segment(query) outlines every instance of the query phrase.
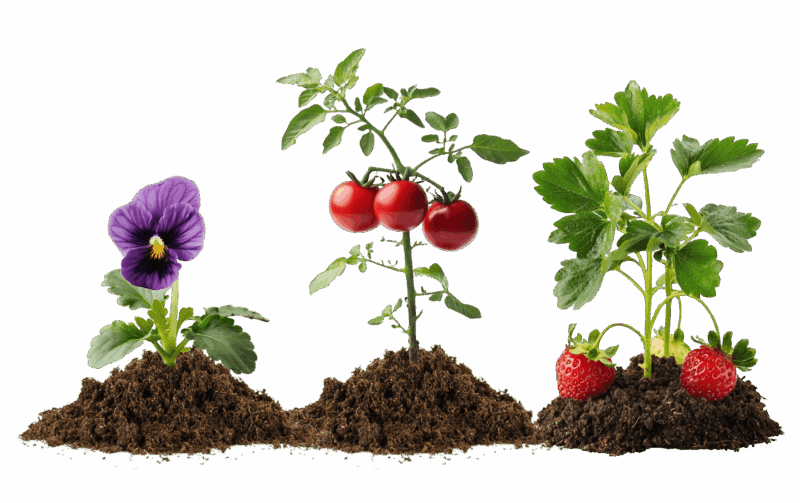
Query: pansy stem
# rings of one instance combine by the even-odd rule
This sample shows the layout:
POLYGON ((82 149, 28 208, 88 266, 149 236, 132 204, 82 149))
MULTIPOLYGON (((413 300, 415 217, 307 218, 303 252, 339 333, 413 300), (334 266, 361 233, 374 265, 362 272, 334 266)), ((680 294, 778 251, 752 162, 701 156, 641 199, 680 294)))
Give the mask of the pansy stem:
POLYGON ((172 287, 170 313, 169 323, 170 322, 168 335, 164 341, 164 349, 167 354, 170 355, 170 361, 164 362, 170 366, 175 366, 176 352, 177 325, 178 311, 178 280, 177 278, 172 287))

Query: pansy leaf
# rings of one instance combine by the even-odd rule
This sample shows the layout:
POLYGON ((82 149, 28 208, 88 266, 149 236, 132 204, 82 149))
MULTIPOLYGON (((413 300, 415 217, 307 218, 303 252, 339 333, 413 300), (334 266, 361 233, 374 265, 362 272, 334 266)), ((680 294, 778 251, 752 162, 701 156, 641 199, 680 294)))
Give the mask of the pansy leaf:
POLYGON ((323 142, 323 154, 327 153, 332 149, 340 144, 342 139, 343 133, 346 128, 339 126, 335 126, 331 128, 329 133, 323 142))
POLYGON ((458 157, 456 160, 458 170, 464 180, 468 183, 472 181, 473 177, 473 170, 471 166, 471 161, 466 157, 458 157))
POLYGON ((238 316, 265 322, 270 321, 258 313, 242 307, 235 307, 231 305, 225 305, 227 306, 205 308, 205 316, 214 315, 219 315, 223 317, 238 316))
POLYGON ((555 276, 557 283, 554 293, 558 300, 558 307, 565 310, 571 306, 577 310, 595 297, 601 286, 605 272, 604 261, 601 257, 592 259, 572 259, 561 262, 562 267, 555 276))
POLYGON ((728 172, 751 167, 765 152, 757 148, 757 143, 750 144, 746 139, 735 141, 734 137, 728 137, 722 140, 712 139, 701 146, 697 140, 684 135, 681 140, 675 140, 671 153, 673 161, 682 176, 690 176, 690 168, 696 162, 700 163, 700 174, 728 172))
POLYGON ((180 309, 177 322, 177 327, 178 329, 187 321, 193 318, 194 315, 193 308, 189 307, 185 307, 180 309))
POLYGON ((618 131, 607 129, 593 132, 594 138, 586 141, 585 145, 593 151, 596 155, 600 156, 621 157, 632 153, 633 140, 628 132, 622 131, 618 131))
POLYGON ((346 257, 340 257, 331 263, 329 267, 323 272, 317 275, 311 282, 309 286, 310 294, 327 287, 339 276, 344 273, 346 266, 346 257))
POLYGON ((87 355, 89 366, 98 369, 108 364, 119 360, 140 346, 149 335, 149 331, 142 330, 132 323, 127 323, 118 320, 100 329, 100 334, 92 338, 90 349, 87 355))
POLYGON ((690 242, 682 248, 678 249, 674 255, 675 272, 676 280, 683 291, 690 295, 696 296, 715 297, 715 289, 720 283, 719 273, 723 267, 723 263, 716 259, 718 251, 705 240, 696 240, 690 242))
POLYGON ((168 312, 163 301, 158 300, 154 300, 152 308, 147 312, 150 318, 154 321, 159 334, 163 337, 168 333, 169 322, 167 318, 168 312))
POLYGON ((106 274, 101 286, 109 287, 108 292, 118 296, 117 303, 122 306, 128 307, 132 310, 139 309, 151 309, 154 300, 159 300, 163 301, 169 297, 166 294, 169 288, 158 290, 152 290, 140 287, 134 286, 123 277, 119 268, 106 274))
POLYGON ((205 350, 210 358, 214 360, 220 360, 225 367, 236 373, 251 373, 255 370, 256 354, 253 350, 254 346, 248 334, 243 332, 242 328, 234 324, 234 319, 217 315, 206 316, 201 321, 182 331, 183 335, 188 339, 193 341, 194 347, 205 350))
POLYGON ((365 53, 365 49, 359 49, 354 51, 338 65, 333 75, 335 84, 337 85, 341 85, 345 83, 355 76, 360 61, 365 53))
POLYGON ((700 210, 702 221, 700 229, 708 233, 720 244, 736 252, 753 251, 747 239, 754 237, 762 222, 758 218, 752 217, 750 213, 737 212, 736 207, 708 204, 700 210))
POLYGON ((481 318, 481 314, 478 308, 461 302, 451 294, 448 293, 447 297, 445 297, 445 305, 450 309, 471 319, 481 318))
MULTIPOLYGON (((543 170, 533 173, 533 179, 538 185, 535 189, 552 208, 562 213, 575 213, 583 211, 594 211, 603 205, 605 193, 596 189, 587 179, 580 167, 571 159, 566 157, 559 159, 554 159, 553 163, 544 163, 543 170)), ((598 174, 594 179, 600 179, 598 174)))
POLYGON ((445 292, 447 292, 449 288, 449 284, 447 279, 442 269, 438 264, 434 263, 429 268, 423 267, 415 268, 413 273, 417 276, 426 276, 434 279, 440 283, 443 287, 445 292))
POLYGON ((296 143, 296 139, 302 134, 306 132, 316 125, 324 121, 326 116, 326 111, 319 105, 313 105, 300 111, 291 121, 287 129, 282 138, 281 149, 285 150, 296 143))
POLYGON ((375 142, 374 135, 372 131, 368 131, 368 132, 364 134, 361 138, 359 142, 362 151, 365 156, 369 156, 373 151, 375 142))
POLYGON ((484 135, 479 135, 474 138, 470 147, 477 155, 483 159, 496 164, 503 164, 516 161, 521 157, 529 153, 529 151, 519 148, 514 142, 496 136, 484 135))

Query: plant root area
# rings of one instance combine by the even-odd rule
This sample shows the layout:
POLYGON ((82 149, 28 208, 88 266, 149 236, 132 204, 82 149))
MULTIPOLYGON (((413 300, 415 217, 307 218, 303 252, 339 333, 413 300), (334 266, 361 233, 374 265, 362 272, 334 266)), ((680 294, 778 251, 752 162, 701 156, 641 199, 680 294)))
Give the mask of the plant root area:
POLYGON ((135 454, 211 453, 212 449, 224 451, 234 445, 269 444, 278 447, 330 448, 350 453, 371 452, 375 454, 452 453, 455 448, 466 452, 471 446, 500 444, 557 446, 616 455, 643 451, 649 448, 694 449, 737 449, 764 442, 784 432, 768 415, 754 384, 740 378, 731 394, 717 403, 689 396, 680 384, 681 367, 671 358, 652 357, 652 379, 643 379, 642 354, 632 358, 628 369, 616 368, 614 382, 604 394, 582 402, 558 397, 538 413, 538 421, 505 391, 499 393, 436 345, 429 351, 419 348, 419 362, 411 365, 407 349, 387 352, 364 369, 356 368, 346 382, 327 377, 319 400, 304 407, 286 411, 263 390, 256 392, 197 348, 179 355, 175 367, 166 367, 158 353, 146 351, 122 370, 115 368, 105 382, 85 377, 78 400, 63 407, 46 410, 21 436, 22 441, 41 440, 52 446, 63 445, 112 453, 123 451, 135 454))
POLYGON ((179 355, 175 367, 166 367, 158 353, 148 351, 121 370, 115 368, 105 382, 84 378, 78 400, 63 407, 46 410, 21 436, 22 441, 41 440, 52 446, 63 445, 112 453, 122 451, 138 454, 210 453, 213 448, 223 451, 233 445, 266 444, 312 448, 331 448, 351 453, 366 451, 378 454, 451 453, 456 449, 467 450, 474 445, 513 444, 519 449, 534 432, 531 413, 505 391, 497 392, 484 381, 474 377, 471 370, 436 346, 429 351, 419 348, 419 362, 411 365, 407 349, 385 352, 383 359, 376 359, 364 370, 356 368, 346 383, 327 377, 319 400, 302 408, 285 411, 264 390, 256 392, 196 348, 179 355))
POLYGON ((571 448, 616 455, 643 451, 649 448, 734 450, 760 443, 770 443, 771 438, 783 433, 778 423, 772 420, 767 412, 756 387, 750 382, 739 377, 733 391, 724 399, 714 402, 690 396, 680 383, 681 366, 676 364, 674 358, 652 357, 652 379, 643 379, 643 369, 638 366, 645 361, 642 354, 632 358, 628 368, 616 367, 614 382, 603 395, 582 401, 558 397, 538 413, 532 443, 571 448))

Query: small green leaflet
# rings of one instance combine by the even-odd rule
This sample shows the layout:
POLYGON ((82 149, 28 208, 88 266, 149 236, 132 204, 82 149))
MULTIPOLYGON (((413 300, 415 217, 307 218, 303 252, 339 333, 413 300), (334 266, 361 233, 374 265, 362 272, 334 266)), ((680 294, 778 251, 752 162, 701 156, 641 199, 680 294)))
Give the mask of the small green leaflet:
POLYGON ((225 367, 236 373, 252 373, 255 369, 255 364, 257 357, 249 335, 242 331, 241 327, 234 325, 234 319, 212 315, 204 318, 201 322, 197 322, 189 328, 182 331, 185 337, 193 341, 194 346, 207 351, 209 357, 215 360, 220 360, 225 367))
POLYGON ((313 105, 300 111, 291 121, 287 129, 282 138, 281 149, 285 150, 296 143, 296 139, 302 134, 306 132, 316 125, 324 121, 326 116, 326 111, 319 105, 313 105))
POLYGON ((161 337, 165 337, 168 333, 169 322, 167 318, 168 314, 163 301, 155 300, 153 303, 153 307, 147 312, 149 316, 154 322, 158 332, 161 337))
POLYGON ((575 163, 578 167, 591 187, 594 194, 602 194, 604 198, 609 186, 609 180, 604 165, 597 158, 593 152, 585 152, 582 156, 582 163, 575 159, 575 163))
POLYGON ((334 75, 334 80, 335 84, 340 86, 348 81, 355 76, 360 61, 365 53, 365 49, 359 49, 354 51, 343 61, 336 68, 334 75))
POLYGON ((688 234, 694 231, 694 227, 689 220, 684 217, 675 215, 666 215, 662 217, 661 224, 663 231, 657 234, 657 237, 669 247, 677 247, 681 242, 687 238, 688 234))
POLYGON ((554 224, 559 228, 550 235, 549 241, 556 243, 570 243, 570 249, 577 252, 577 258, 595 258, 602 257, 610 251, 612 245, 617 223, 622 213, 622 206, 619 198, 609 192, 606 193, 603 207, 606 217, 602 217, 593 212, 583 212, 565 217, 554 224))
POLYGON ((656 153, 656 150, 651 149, 638 156, 631 155, 627 155, 621 158, 619 164, 620 176, 615 176, 612 180, 612 184, 616 190, 623 194, 628 195, 634 182, 641 172, 645 169, 656 153))
MULTIPOLYGON (((178 318, 177 323, 177 330, 187 321, 193 318, 194 314, 193 312, 193 308, 189 307, 180 309, 178 318)), ((225 306, 228 307, 230 306, 225 306)))
POLYGON ((384 89, 382 84, 378 83, 371 86, 365 90, 363 97, 363 102, 365 106, 370 105, 374 99, 379 97, 384 93, 384 89))
POLYGON ((621 249, 631 252, 640 252, 645 250, 650 239, 656 236, 660 231, 648 223, 640 220, 633 220, 627 224, 626 231, 624 235, 617 241, 617 246, 621 249))
POLYGON ((340 144, 342 139, 343 133, 346 128, 339 126, 335 126, 331 128, 329 133, 323 142, 323 154, 327 153, 332 149, 340 144))
POLYGON ((442 293, 435 298, 432 294, 429 299, 433 302, 438 302, 443 294, 447 296, 444 299, 444 305, 450 310, 472 320, 481 319, 481 310, 472 305, 463 303, 450 292, 450 287, 443 269, 439 264, 434 263, 429 267, 417 267, 414 271, 414 276, 424 276, 435 279, 442 285, 442 293))
POLYGON ((405 118, 411 122, 415 125, 421 128, 424 128, 424 125, 420 119, 414 111, 409 109, 399 110, 398 114, 401 118, 405 118))
POLYGON ((323 272, 317 275, 312 281, 309 286, 310 294, 327 287, 339 276, 344 273, 346 266, 346 257, 340 257, 332 262, 328 268, 323 272))
POLYGON ((606 269, 602 257, 593 259, 572 259, 561 262, 562 267, 556 274, 555 279, 557 283, 554 293, 558 300, 557 306, 561 309, 566 309, 572 306, 576 311, 595 297, 601 286, 606 269))
POLYGON ((472 181, 473 177, 473 171, 470 160, 466 157, 458 157, 456 160, 458 170, 464 180, 468 183, 472 181))
POLYGON ((321 81, 321 74, 318 69, 312 68, 308 68, 306 73, 300 73, 294 74, 278 79, 277 83, 296 85, 306 88, 314 88, 319 86, 321 81))
POLYGON ((753 251, 747 239, 754 237, 761 224, 758 218, 752 217, 750 213, 743 213, 737 212, 736 207, 708 204, 700 210, 702 221, 700 229, 708 233, 720 244, 736 252, 753 251))
POLYGON ((715 288, 721 283, 719 273, 723 267, 723 263, 716 259, 718 251, 705 240, 695 240, 690 242, 674 254, 674 260, 676 280, 683 291, 692 296, 715 297, 715 288))
POLYGON ((686 239, 687 235, 694 230, 694 226, 686 218, 675 215, 665 215, 662 219, 661 224, 663 231, 660 231, 655 227, 643 221, 637 220, 629 222, 627 226, 626 233, 618 240, 617 246, 630 252, 645 251, 650 238, 655 238, 669 247, 677 247, 682 240, 686 239))
POLYGON ((306 105, 310 102, 322 91, 317 89, 307 89, 300 93, 298 100, 298 106, 302 107, 306 105))
POLYGON ((622 131, 617 131, 610 129, 606 129, 593 132, 594 138, 586 141, 585 143, 587 147, 593 150, 596 155, 601 156, 621 157, 632 153, 633 140, 628 132, 622 131))
MULTIPOLYGON (((577 159, 573 160, 565 157, 561 159, 554 159, 554 163, 544 163, 543 170, 533 173, 533 179, 538 185, 535 189, 552 208, 562 213, 575 213, 583 211, 593 211, 600 208, 604 204, 605 191, 590 183, 584 174, 584 170, 596 169, 603 167, 601 163, 596 164, 591 163, 586 166, 581 166, 577 159)), ((600 173, 590 173, 590 177, 595 183, 602 178, 600 173)))
POLYGON ((360 140, 359 143, 362 151, 365 156, 369 156, 372 152, 374 148, 375 138, 374 140, 374 135, 372 131, 369 131, 363 135, 360 140))
POLYGON ((700 174, 730 172, 751 167, 763 154, 763 150, 757 149, 758 143, 748 144, 748 140, 744 139, 735 141, 733 137, 728 137, 722 140, 716 139, 710 140, 701 146, 697 140, 684 135, 682 139, 674 142, 674 148, 671 152, 673 162, 683 177, 688 177, 691 164, 700 161, 700 174))
POLYGON ((530 152, 520 148, 510 140, 506 140, 495 136, 485 135, 477 135, 474 139, 470 148, 480 157, 485 160, 498 164, 504 164, 507 162, 513 162, 530 152))
POLYGON ((438 89, 432 88, 428 88, 420 89, 414 88, 410 94, 409 99, 417 99, 433 97, 437 96, 441 93, 438 89))
POLYGON ((122 275, 120 269, 116 269, 106 274, 101 286, 109 287, 108 292, 118 296, 117 302, 119 305, 128 307, 132 310, 139 309, 151 309, 154 300, 159 300, 163 301, 167 298, 166 294, 170 287, 162 290, 150 290, 145 288, 137 287, 128 282, 122 275))
POLYGON ((608 103, 596 106, 596 110, 590 110, 591 114, 610 125, 627 132, 638 145, 643 149, 647 146, 657 130, 666 125, 679 109, 680 103, 669 94, 659 97, 648 95, 646 89, 640 89, 636 81, 630 81, 624 92, 615 93, 615 105, 608 103))
POLYGON ((133 323, 126 323, 118 320, 100 329, 100 334, 92 339, 90 349, 87 355, 89 366, 98 369, 110 363, 120 360, 142 344, 149 334, 149 330, 142 330, 133 323))
POLYGON ((425 121, 434 129, 439 131, 446 132, 447 130, 445 123, 445 118, 434 112, 430 111, 425 114, 425 121))

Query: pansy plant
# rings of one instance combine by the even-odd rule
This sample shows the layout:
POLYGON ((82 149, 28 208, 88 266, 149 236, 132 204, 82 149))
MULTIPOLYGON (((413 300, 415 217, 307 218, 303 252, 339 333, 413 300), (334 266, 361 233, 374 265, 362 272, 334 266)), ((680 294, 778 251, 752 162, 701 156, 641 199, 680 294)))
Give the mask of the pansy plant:
POLYGON ((579 158, 555 159, 533 175, 537 191, 552 208, 567 215, 556 222, 548 241, 568 245, 577 257, 562 262, 555 278, 558 307, 579 309, 594 298, 600 289, 606 273, 614 271, 625 277, 643 297, 645 308, 643 333, 624 323, 611 324, 595 338, 593 347, 598 348, 603 335, 612 327, 623 326, 635 332, 644 344, 644 375, 651 378, 650 355, 675 356, 679 365, 688 351, 680 327, 683 296, 696 301, 708 312, 718 338, 721 333, 711 310, 701 298, 715 297, 723 264, 717 257, 717 249, 705 239, 695 239, 704 232, 720 245, 739 253, 752 250, 749 240, 756 235, 761 220, 732 206, 708 204, 698 210, 689 202, 683 204, 687 216, 670 214, 681 187, 695 176, 730 172, 751 167, 763 153, 755 143, 731 137, 700 142, 687 136, 675 140, 670 154, 680 176, 680 181, 665 209, 654 213, 651 204, 648 170, 656 152, 651 142, 656 132, 676 114, 681 104, 670 95, 654 97, 631 80, 624 92, 615 93, 615 103, 599 104, 589 113, 613 127, 595 131, 585 145, 590 149, 579 158), (600 156, 619 158, 619 174, 610 179, 600 156), (644 201, 630 192, 640 174, 644 184, 644 201), (629 263, 643 275, 641 284, 621 268, 629 263), (677 329, 671 332, 672 300, 679 306, 677 329), (662 307, 665 312, 664 326, 655 330, 655 323, 662 307), (666 297, 653 310, 654 298, 662 289, 666 297), (654 276, 655 263, 664 268, 664 274, 654 276))
POLYGON ((202 316, 195 316, 192 308, 178 309, 178 274, 182 266, 178 261, 191 261, 201 252, 205 234, 205 224, 199 212, 200 204, 199 190, 194 182, 182 177, 173 177, 141 189, 130 202, 114 211, 109 218, 109 235, 122 254, 121 268, 109 272, 102 283, 110 293, 119 296, 117 303, 132 310, 146 309, 148 318, 135 317, 135 324, 117 320, 104 327, 92 341, 88 354, 89 366, 99 368, 119 360, 147 341, 153 344, 167 366, 175 366, 178 354, 189 351, 188 343, 205 350, 212 359, 217 360, 235 373, 250 373, 254 371, 257 357, 249 335, 233 322, 232 316, 240 316, 267 322, 267 318, 245 308, 230 306, 207 308, 202 316), (185 338, 177 344, 179 329, 185 338), (193 323, 188 328, 180 329, 185 322, 193 323), (165 307, 169 298, 170 308, 165 307))

